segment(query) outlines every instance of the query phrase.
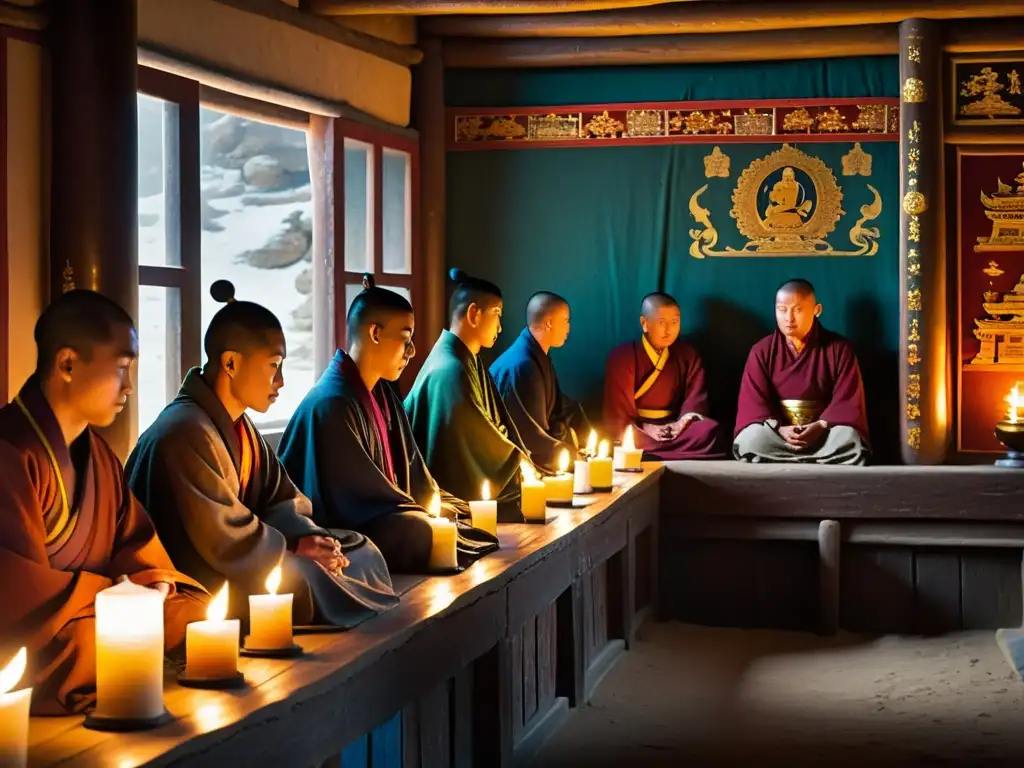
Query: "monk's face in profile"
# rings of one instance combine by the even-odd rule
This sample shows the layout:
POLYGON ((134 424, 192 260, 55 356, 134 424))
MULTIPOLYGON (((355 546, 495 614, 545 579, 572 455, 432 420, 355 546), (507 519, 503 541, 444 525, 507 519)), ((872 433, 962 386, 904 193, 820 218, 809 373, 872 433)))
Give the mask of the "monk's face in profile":
POLYGON ((471 326, 475 329, 476 334, 482 348, 490 348, 494 346, 502 330, 501 321, 503 309, 503 302, 499 299, 492 299, 482 308, 475 303, 471 304, 467 317, 471 326))
POLYGON ((641 316, 641 327, 650 344, 659 350, 669 347, 679 338, 681 326, 681 314, 677 305, 667 305, 654 308, 646 315, 641 316))
POLYGON ((822 307, 817 301, 813 293, 802 293, 797 291, 781 290, 776 294, 776 319, 779 330, 788 338, 802 341, 811 331, 815 318, 820 315, 822 307))
POLYGON ((279 331, 268 332, 265 344, 254 348, 243 354, 232 352, 225 352, 223 359, 224 370, 230 377, 232 395, 247 408, 264 414, 277 399, 280 391, 284 385, 283 366, 286 355, 286 345, 283 333, 279 331))
POLYGON ((415 354, 415 347, 412 340, 415 321, 413 312, 400 312, 391 315, 383 325, 372 324, 368 330, 377 362, 375 367, 380 371, 381 377, 389 381, 397 381, 415 354))
POLYGON ((58 351, 56 371, 68 385, 69 399, 82 419, 92 426, 99 427, 109 426, 124 408, 128 397, 133 388, 133 371, 138 354, 138 339, 135 329, 126 325, 117 325, 112 330, 112 337, 110 341, 94 344, 90 354, 80 354, 68 347, 58 351))
POLYGON ((570 333, 570 309, 568 305, 559 305, 546 318, 551 348, 559 348, 565 345, 570 333))

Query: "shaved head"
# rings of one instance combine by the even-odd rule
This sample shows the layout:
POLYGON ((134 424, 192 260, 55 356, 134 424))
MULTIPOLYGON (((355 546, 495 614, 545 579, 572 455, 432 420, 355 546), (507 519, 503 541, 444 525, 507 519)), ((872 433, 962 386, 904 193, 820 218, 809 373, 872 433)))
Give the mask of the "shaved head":
POLYGON ((789 339, 795 343, 800 344, 807 338, 814 326, 815 321, 822 311, 822 307, 817 301, 813 285, 808 280, 796 278, 787 281, 780 286, 776 293, 775 302, 776 319, 779 330, 789 339))
POLYGON ((363 282, 364 290, 355 297, 347 314, 346 325, 351 339, 366 331, 371 325, 386 326, 389 320, 397 316, 404 317, 413 314, 413 308, 408 300, 396 292, 376 286, 372 275, 364 273, 363 282))
POLYGON ((670 295, 663 292, 653 292, 643 298, 641 312, 644 317, 651 318, 655 317, 660 309, 665 308, 672 308, 679 309, 679 303, 670 295))
POLYGON ((558 348, 564 345, 570 333, 570 309, 568 301, 555 293, 543 291, 534 294, 529 301, 527 307, 527 325, 531 333, 546 353, 553 347, 558 348))
POLYGON ((782 284, 777 291, 777 294, 786 293, 808 298, 814 299, 816 295, 814 287, 808 280, 800 278, 793 278, 782 284))
POLYGON ((531 327, 542 325, 549 315, 558 309, 569 306, 568 301, 559 295, 551 292, 542 291, 534 294, 530 299, 527 306, 527 324, 531 327))
POLYGON ((650 345, 659 351, 669 347, 677 341, 681 331, 681 312, 677 301, 671 296, 662 292, 655 292, 647 295, 643 300, 642 304, 641 327, 644 335, 650 345))

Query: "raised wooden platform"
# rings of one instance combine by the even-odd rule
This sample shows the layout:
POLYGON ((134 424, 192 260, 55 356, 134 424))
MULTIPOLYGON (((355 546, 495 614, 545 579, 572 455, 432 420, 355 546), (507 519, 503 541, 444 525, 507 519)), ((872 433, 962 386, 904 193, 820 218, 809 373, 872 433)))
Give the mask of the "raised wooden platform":
POLYGON ((128 768, 135 766, 321 766, 499 766, 527 763, 546 735, 561 722, 569 708, 583 704, 618 652, 632 642, 635 628, 655 606, 660 466, 650 465, 642 474, 618 476, 613 494, 590 497, 587 507, 561 511, 550 524, 500 526, 501 549, 456 576, 399 580, 405 590, 401 605, 349 632, 299 636, 307 655, 294 660, 240 660, 249 686, 236 692, 184 689, 167 680, 165 700, 175 722, 150 732, 117 735, 85 730, 80 717, 32 719, 29 761, 31 766, 63 765, 128 768))
POLYGON ((662 617, 715 625, 786 628, 833 632, 840 627, 853 631, 933 633, 1020 625, 1022 617, 1021 557, 1024 550, 1024 473, 992 467, 861 467, 750 465, 733 462, 680 462, 667 465, 662 490, 662 617))

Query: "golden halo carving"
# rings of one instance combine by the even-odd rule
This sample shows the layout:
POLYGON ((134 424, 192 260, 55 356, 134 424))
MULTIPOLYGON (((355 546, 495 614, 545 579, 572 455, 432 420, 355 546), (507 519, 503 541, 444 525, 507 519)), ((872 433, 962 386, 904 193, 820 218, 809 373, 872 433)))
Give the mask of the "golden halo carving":
POLYGON ((923 193, 913 190, 906 194, 903 200, 903 208, 905 213, 909 215, 922 215, 927 209, 927 199, 923 193))
POLYGON ((831 169, 820 159, 808 155, 788 144, 783 144, 782 148, 754 161, 741 173, 732 196, 733 207, 729 214, 737 221, 737 229, 750 240, 767 245, 774 242, 782 247, 784 241, 791 244, 798 242, 803 245, 802 251, 816 243, 822 243, 834 229, 844 212, 841 207, 843 194, 831 169), (769 175, 783 168, 783 180, 795 181, 794 169, 798 169, 809 177, 814 187, 816 199, 813 203, 808 199, 801 203, 795 215, 790 215, 787 220, 790 224, 781 229, 776 226, 769 227, 758 208, 758 191, 769 175), (795 225, 798 216, 801 222, 795 225))
POLYGON ((927 99, 926 90, 924 82, 918 78, 910 77, 905 80, 903 87, 903 99, 904 103, 924 103, 927 99))

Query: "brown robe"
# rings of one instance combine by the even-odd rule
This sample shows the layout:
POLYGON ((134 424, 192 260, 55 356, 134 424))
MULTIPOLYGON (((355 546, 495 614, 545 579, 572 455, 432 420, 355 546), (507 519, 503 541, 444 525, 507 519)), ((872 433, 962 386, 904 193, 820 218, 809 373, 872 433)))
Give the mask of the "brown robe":
POLYGON ((32 714, 62 714, 85 711, 95 705, 95 595, 125 576, 143 587, 162 581, 175 585, 174 594, 165 602, 165 636, 168 649, 183 644, 186 623, 204 619, 208 594, 197 582, 175 570, 147 514, 125 485, 121 464, 107 444, 89 428, 69 447, 35 377, 27 382, 14 402, 0 408, 0 496, 6 504, 0 518, 0 582, 8 586, 0 594, 0 636, 10 653, 25 645, 29 653, 29 671, 23 681, 33 686, 32 714))

